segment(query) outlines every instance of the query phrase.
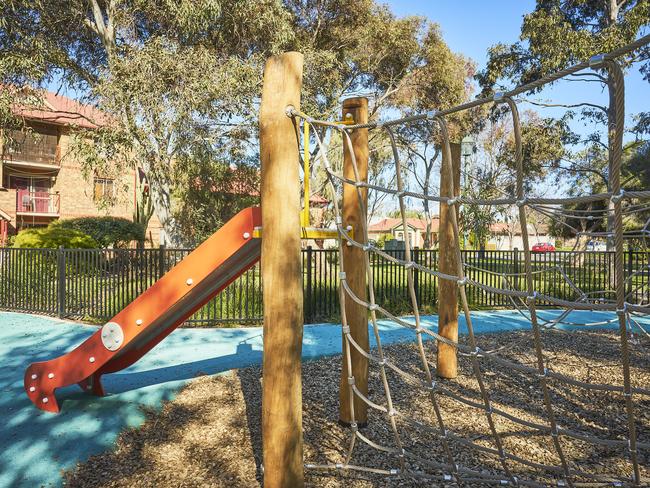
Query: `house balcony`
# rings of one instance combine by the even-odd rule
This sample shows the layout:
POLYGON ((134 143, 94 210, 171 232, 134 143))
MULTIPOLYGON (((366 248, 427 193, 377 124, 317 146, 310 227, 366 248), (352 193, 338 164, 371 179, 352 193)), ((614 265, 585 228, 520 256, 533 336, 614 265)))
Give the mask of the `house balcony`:
POLYGON ((51 172, 60 170, 60 163, 58 158, 54 158, 49 155, 45 156, 41 154, 2 154, 2 163, 3 163, 10 168, 23 169, 48 170, 51 172))
POLYGON ((18 189, 16 192, 16 215, 22 215, 52 217, 58 217, 60 212, 60 194, 56 193, 52 193, 45 191, 33 191, 18 189))

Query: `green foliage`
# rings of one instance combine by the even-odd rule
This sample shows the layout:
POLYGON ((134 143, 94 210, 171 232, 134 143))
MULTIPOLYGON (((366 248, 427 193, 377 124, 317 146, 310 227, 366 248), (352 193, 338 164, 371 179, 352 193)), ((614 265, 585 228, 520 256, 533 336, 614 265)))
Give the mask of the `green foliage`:
MULTIPOLYGON (((490 92, 500 80, 509 79, 519 83, 527 83, 548 74, 585 60, 596 54, 609 52, 633 41, 646 25, 650 24, 650 2, 643 0, 620 1, 584 0, 566 2, 559 0, 537 0, 535 10, 524 17, 521 32, 521 41, 511 45, 497 44, 490 49, 487 68, 477 76, 485 92, 490 92)), ((622 60, 628 62, 635 57, 633 53, 622 60)), ((647 69, 650 64, 646 61, 641 69, 647 69)))
POLYGON ((90 236, 76 229, 64 228, 57 225, 51 225, 45 228, 33 228, 20 231, 16 237, 13 246, 17 248, 57 248, 61 246, 65 248, 81 248, 90 249, 99 247, 97 242, 90 236))
POLYGON ((129 245, 132 241, 136 241, 140 242, 144 241, 144 229, 141 224, 133 222, 124 218, 105 216, 99 217, 85 217, 70 219, 66 219, 53 222, 49 227, 59 227, 63 229, 77 230, 92 237, 99 247, 124 247, 129 245))
MULTIPOLYGON (((207 163, 212 178, 222 165, 249 166, 257 138, 257 111, 263 62, 268 55, 291 49, 305 53, 303 109, 319 117, 338 118, 341 95, 359 91, 372 93, 375 104, 371 109, 375 118, 380 108, 444 108, 467 98, 465 82, 473 69, 466 59, 449 51, 436 25, 429 25, 420 17, 398 18, 376 0, 346 2, 339 0, 188 0, 157 2, 137 0, 115 3, 96 0, 58 3, 45 0, 14 0, 0 4, 0 52, 10 54, 0 61, 1 84, 18 80, 42 87, 58 80, 64 89, 76 90, 109 115, 110 123, 98 130, 82 133, 72 143, 70 154, 85 162, 85 172, 113 173, 139 165, 145 172, 155 212, 173 244, 182 244, 188 231, 188 242, 196 242, 217 226, 232 198, 188 184, 191 176, 175 170, 176 161, 192 171, 207 163), (174 208, 173 198, 186 198, 193 202, 174 208)), ((372 156, 378 179, 390 158, 372 156)), ((340 144, 332 149, 340 153, 340 144)))
POLYGON ((243 208, 259 204, 259 172, 255 166, 243 164, 238 166, 229 166, 226 162, 185 158, 181 158, 175 165, 175 180, 179 182, 174 193, 174 216, 187 242, 193 245, 200 244, 243 208))
POLYGON ((386 241, 389 241, 394 239, 393 235, 388 233, 384 234, 382 234, 377 240, 377 245, 378 247, 383 249, 385 245, 386 241))

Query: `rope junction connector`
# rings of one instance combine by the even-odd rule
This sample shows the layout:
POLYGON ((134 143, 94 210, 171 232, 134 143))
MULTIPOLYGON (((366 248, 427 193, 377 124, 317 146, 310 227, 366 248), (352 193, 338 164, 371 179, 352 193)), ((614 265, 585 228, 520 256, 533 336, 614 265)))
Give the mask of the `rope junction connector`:
POLYGON ((342 327, 342 332, 345 334, 349 334, 350 332, 350 327, 346 325, 342 327))
POLYGON ((288 117, 293 118, 296 114, 295 107, 292 105, 288 105, 285 109, 285 113, 288 117))
POLYGON ((619 194, 613 195, 610 198, 613 203, 618 203, 624 198, 625 194, 624 190, 620 190, 619 194))
POLYGON ((343 272, 339 272, 339 277, 340 281, 346 281, 346 272, 342 271, 343 272))
POLYGON ((354 376, 349 376, 348 379, 348 383, 349 385, 353 385, 357 384, 354 382, 356 381, 354 376))

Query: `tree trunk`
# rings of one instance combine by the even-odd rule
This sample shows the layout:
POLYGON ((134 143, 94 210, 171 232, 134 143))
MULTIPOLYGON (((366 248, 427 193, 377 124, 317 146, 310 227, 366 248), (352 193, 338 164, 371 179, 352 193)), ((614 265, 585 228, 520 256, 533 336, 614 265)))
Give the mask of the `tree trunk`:
POLYGON ((164 244, 168 247, 183 247, 186 243, 172 214, 172 208, 170 183, 167 181, 160 181, 160 179, 145 171, 149 185, 150 194, 155 214, 160 221, 164 234, 161 238, 160 244, 164 244))

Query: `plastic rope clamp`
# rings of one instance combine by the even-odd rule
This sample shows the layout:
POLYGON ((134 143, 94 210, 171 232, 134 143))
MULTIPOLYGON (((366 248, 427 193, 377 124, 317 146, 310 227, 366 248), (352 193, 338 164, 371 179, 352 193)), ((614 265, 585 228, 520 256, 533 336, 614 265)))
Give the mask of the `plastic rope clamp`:
POLYGON ((345 334, 349 334, 350 332, 350 327, 346 325, 342 327, 342 332, 345 334))
POLYGON ((346 272, 339 272, 339 278, 341 281, 345 281, 346 279, 346 272))
POLYGON ((603 54, 593 55, 589 60, 589 67, 594 68, 601 66, 604 63, 605 59, 605 55, 603 54))
POLYGON ((369 308, 370 311, 377 311, 379 308, 380 307, 376 304, 370 304, 368 308, 369 308))
POLYGON ((351 385, 355 385, 355 377, 351 376, 352 377, 348 377, 348 384, 351 385))
POLYGON ((399 472, 399 470, 397 469, 390 469, 390 474, 393 475, 397 475, 399 472))
POLYGON ((537 291, 533 292, 533 295, 530 295, 526 297, 526 302, 529 304, 531 304, 535 302, 537 298, 537 291))
POLYGON ((447 481, 451 481, 452 479, 452 475, 448 474, 445 474, 443 477, 444 480, 447 481))
POLYGON ((624 198, 625 194, 626 193, 622 190, 618 193, 620 194, 612 195, 610 198, 613 203, 618 203, 624 198))

